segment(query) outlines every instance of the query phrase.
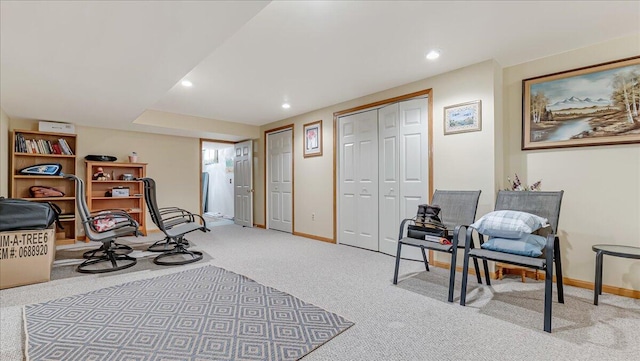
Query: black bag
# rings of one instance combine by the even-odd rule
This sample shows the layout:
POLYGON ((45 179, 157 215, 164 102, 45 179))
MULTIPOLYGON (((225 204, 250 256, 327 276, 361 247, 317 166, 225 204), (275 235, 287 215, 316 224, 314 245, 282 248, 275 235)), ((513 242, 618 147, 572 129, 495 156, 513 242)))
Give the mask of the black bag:
POLYGON ((441 210, 440 206, 424 204, 418 206, 418 211, 413 225, 408 226, 407 236, 411 238, 425 239, 425 236, 433 236, 443 238, 447 238, 448 234, 446 226, 443 224, 438 215, 441 210))
POLYGON ((59 228, 63 228, 59 222, 58 216, 61 212, 60 208, 54 204, 46 202, 35 202, 19 199, 4 198, 0 197, 0 231, 27 230, 35 230, 48 228, 55 222, 59 228))

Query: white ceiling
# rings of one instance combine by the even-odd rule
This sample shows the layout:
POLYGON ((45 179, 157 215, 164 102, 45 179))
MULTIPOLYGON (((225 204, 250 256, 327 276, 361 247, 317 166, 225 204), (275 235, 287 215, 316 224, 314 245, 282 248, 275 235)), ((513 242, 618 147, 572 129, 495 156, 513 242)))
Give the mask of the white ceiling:
MULTIPOLYGON (((640 1, 393 1, 339 1, 209 2, 205 1, 13 2, 3 0, 0 5, 0 104, 9 117, 54 120, 101 127, 144 130, 145 126, 131 124, 146 109, 247 124, 261 125, 490 59, 505 67, 628 35, 640 33, 640 1), (436 61, 427 61, 423 55, 431 48, 442 48, 442 56, 436 61), (186 89, 179 84, 182 79, 190 79, 195 86, 186 89), (281 109, 283 101, 291 102, 291 109, 281 109)), ((174 129, 167 132, 189 135, 194 131, 178 132, 174 129)))

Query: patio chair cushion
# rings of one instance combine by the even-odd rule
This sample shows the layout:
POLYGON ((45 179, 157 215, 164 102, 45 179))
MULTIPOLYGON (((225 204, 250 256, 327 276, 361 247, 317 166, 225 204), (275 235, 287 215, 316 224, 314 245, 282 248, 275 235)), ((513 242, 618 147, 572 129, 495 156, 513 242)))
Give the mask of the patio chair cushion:
POLYGON ((531 257, 539 257, 546 244, 546 239, 540 236, 531 234, 527 234, 518 239, 495 238, 491 238, 486 242, 481 245, 481 248, 496 251, 531 257))
POLYGON ((470 226, 474 228, 480 233, 489 236, 503 238, 518 239, 539 229, 547 224, 547 219, 540 217, 536 215, 524 212, 508 210, 501 210, 488 213, 470 226))

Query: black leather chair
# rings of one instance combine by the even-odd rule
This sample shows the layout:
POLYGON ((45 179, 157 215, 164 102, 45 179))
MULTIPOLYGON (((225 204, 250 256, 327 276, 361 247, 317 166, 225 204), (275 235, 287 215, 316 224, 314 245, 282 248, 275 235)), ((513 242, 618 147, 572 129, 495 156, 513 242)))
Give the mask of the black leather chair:
POLYGON ((157 203, 156 190, 156 182, 151 178, 138 178, 143 182, 145 191, 145 199, 151 218, 154 223, 165 235, 165 239, 161 241, 164 248, 163 253, 154 258, 154 263, 161 265, 181 265, 196 262, 203 258, 202 252, 196 251, 191 251, 187 249, 188 245, 184 237, 185 234, 198 230, 205 232, 209 231, 204 220, 201 216, 177 207, 173 207, 159 208, 157 203))
MULTIPOLYGON (((403 245, 417 247, 421 249, 426 270, 429 271, 429 263, 426 254, 425 249, 451 254, 449 285, 448 301, 453 303, 453 298, 455 278, 456 263, 458 247, 464 247, 464 242, 465 228, 469 225, 474 222, 479 198, 481 191, 458 191, 436 190, 432 198, 431 204, 441 206, 441 211, 440 218, 449 231, 449 239, 452 244, 439 244, 441 243, 411 237, 411 233, 404 237, 405 224, 415 221, 412 219, 406 219, 402 221, 400 228, 393 283, 397 285, 399 268, 401 256, 401 250, 403 245), (459 236, 462 230, 462 237, 459 236)), ((475 265, 478 282, 481 283, 480 273, 476 260, 475 265)))
MULTIPOLYGON (((477 233, 481 248, 485 237, 472 227, 467 228, 463 270, 461 299, 460 304, 464 306, 466 302, 467 270, 469 259, 500 262, 545 271, 544 323, 544 331, 551 333, 553 272, 554 264, 556 271, 557 295, 559 303, 564 303, 563 290, 563 280, 559 239, 556 234, 557 232, 563 191, 548 192, 536 191, 499 191, 496 201, 495 210, 510 210, 530 213, 547 219, 550 226, 537 231, 546 237, 546 244, 540 257, 532 257, 473 247, 473 232, 477 233)), ((487 279, 487 285, 490 285, 489 272, 485 267, 485 275, 487 279)))
POLYGON ((77 271, 83 273, 103 273, 116 271, 128 268, 134 266, 138 261, 134 258, 127 255, 133 251, 131 247, 119 244, 115 242, 116 238, 124 236, 139 235, 138 224, 129 214, 121 210, 102 210, 98 212, 90 213, 85 198, 85 189, 84 182, 79 178, 71 174, 63 174, 64 177, 75 182, 77 208, 86 237, 93 241, 102 242, 102 246, 96 249, 85 252, 83 256, 86 260, 77 267, 77 271), (95 225, 99 222, 108 220, 114 223, 109 229, 99 232, 95 225))

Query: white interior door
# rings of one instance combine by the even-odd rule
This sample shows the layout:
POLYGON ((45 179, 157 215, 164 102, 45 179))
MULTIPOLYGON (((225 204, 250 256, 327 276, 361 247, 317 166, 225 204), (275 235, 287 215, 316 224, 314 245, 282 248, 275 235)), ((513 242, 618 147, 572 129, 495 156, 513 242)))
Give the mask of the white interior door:
POLYGON ((290 233, 292 232, 292 210, 293 206, 292 189, 292 130, 288 129, 277 133, 271 133, 267 135, 267 147, 268 155, 267 173, 268 185, 267 194, 269 195, 267 200, 268 218, 268 228, 290 233))
POLYGON ((400 189, 400 219, 415 217, 419 204, 429 203, 428 155, 429 150, 428 135, 427 100, 423 98, 399 102, 400 118, 400 189))
POLYGON ((254 191, 253 187, 252 140, 236 143, 234 147, 234 188, 235 210, 234 218, 236 224, 248 227, 253 227, 253 195, 254 191))
MULTIPOLYGON (((406 218, 411 218, 415 216, 417 209, 417 204, 426 203, 428 198, 427 173, 428 155, 426 149, 427 132, 426 119, 426 99, 419 99, 410 101, 392 104, 379 109, 379 134, 380 138, 379 155, 380 208, 379 215, 379 251, 391 255, 395 255, 397 251, 397 240, 401 221, 406 218), (415 174, 408 170, 416 170, 415 174), (410 164, 405 164, 408 158, 410 164), (403 178, 401 182, 401 173, 403 178)), ((415 247, 403 247, 402 258, 422 260, 421 251, 415 247)))
POLYGON ((379 109, 379 190, 379 251, 393 255, 396 251, 400 217, 399 206, 400 189, 399 184, 399 158, 398 154, 399 144, 399 104, 395 103, 379 109))
POLYGON ((339 185, 340 189, 339 210, 339 227, 338 242, 372 250, 378 250, 378 122, 377 109, 344 117, 339 118, 340 136, 340 151, 339 185))

